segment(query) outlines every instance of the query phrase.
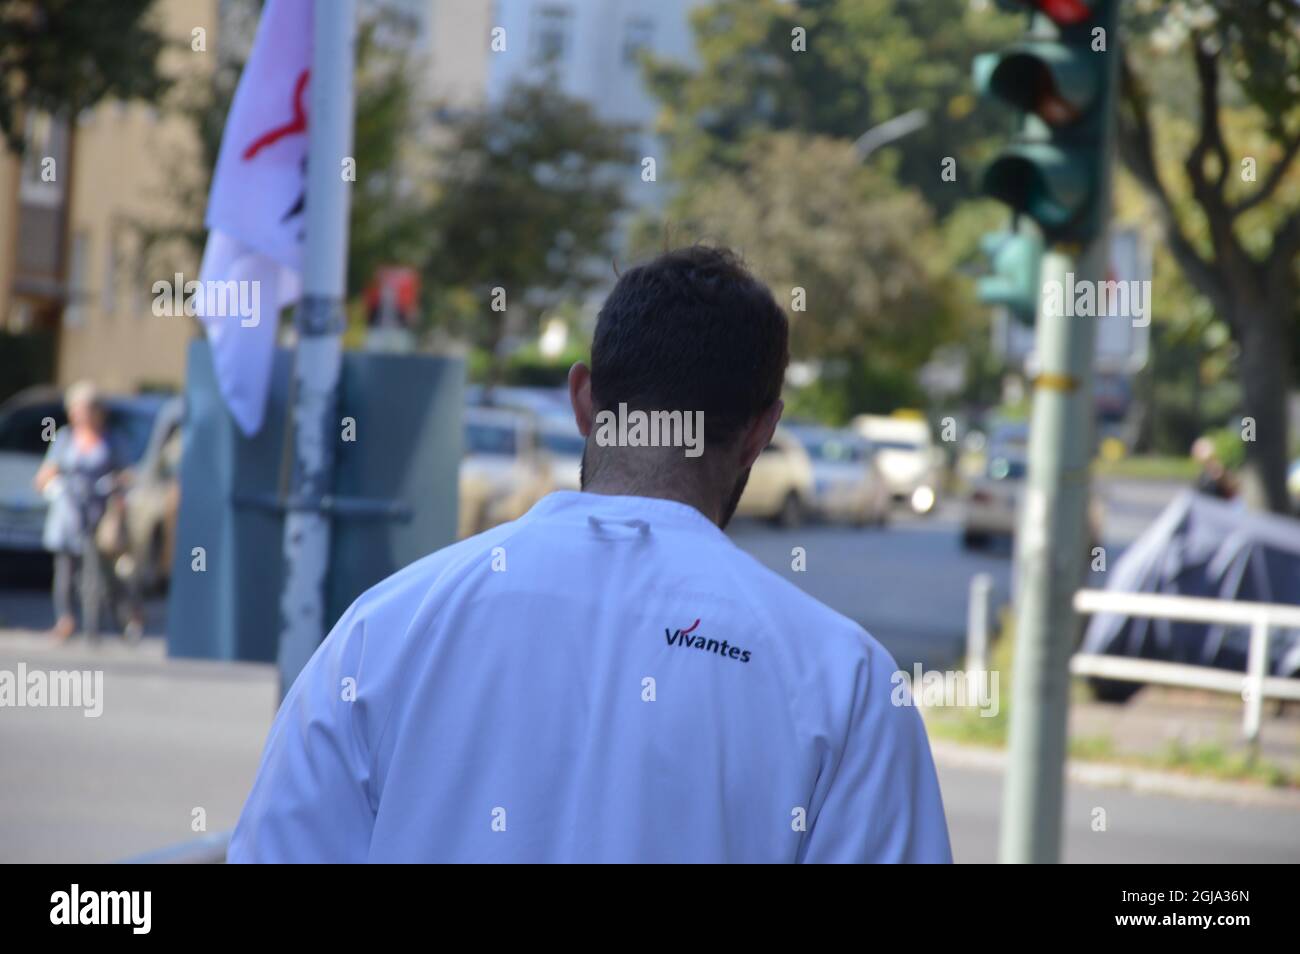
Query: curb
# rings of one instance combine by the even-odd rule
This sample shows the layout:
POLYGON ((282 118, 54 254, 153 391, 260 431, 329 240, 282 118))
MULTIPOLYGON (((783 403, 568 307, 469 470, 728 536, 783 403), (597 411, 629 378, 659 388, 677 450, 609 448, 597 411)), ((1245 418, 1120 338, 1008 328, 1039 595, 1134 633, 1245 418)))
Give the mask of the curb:
MULTIPOLYGON (((1273 788, 1263 785, 1197 777, 1126 765, 1071 760, 1066 761, 1067 781, 1090 786, 1128 789, 1140 794, 1154 794, 1223 802, 1240 805, 1279 808, 1300 811, 1300 790, 1273 788)), ((931 749, 937 765, 1000 773, 1005 770, 1007 759, 1005 750, 962 745, 950 742, 932 740, 931 749)))

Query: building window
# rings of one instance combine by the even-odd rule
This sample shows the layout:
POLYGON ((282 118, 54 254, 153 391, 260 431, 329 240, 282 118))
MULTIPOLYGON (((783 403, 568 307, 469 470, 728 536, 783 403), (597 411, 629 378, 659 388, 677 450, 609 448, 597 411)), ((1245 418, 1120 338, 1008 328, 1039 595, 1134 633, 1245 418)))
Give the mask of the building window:
POLYGON ((112 317, 116 314, 117 284, 117 251, 111 233, 109 239, 105 244, 104 278, 101 286, 101 311, 107 317, 112 317))
POLYGON ((572 18, 569 8, 557 5, 546 5, 535 8, 533 18, 531 37, 531 61, 534 66, 549 65, 559 62, 566 55, 572 18))
POLYGON ((44 206, 57 206, 62 202, 64 177, 68 174, 64 161, 65 156, 63 128, 46 113, 32 112, 26 117, 24 134, 26 147, 22 159, 20 174, 20 197, 23 202, 44 206))
POLYGON ((86 288, 86 269, 89 252, 89 238, 87 232, 79 231, 73 235, 70 245, 70 256, 68 280, 68 295, 64 313, 64 326, 68 328, 83 328, 86 323, 86 304, 89 294, 86 288))
POLYGON ((648 17, 631 17, 626 21, 623 40, 622 53, 622 59, 625 66, 633 67, 638 65, 641 52, 650 48, 652 44, 654 29, 654 21, 648 17))

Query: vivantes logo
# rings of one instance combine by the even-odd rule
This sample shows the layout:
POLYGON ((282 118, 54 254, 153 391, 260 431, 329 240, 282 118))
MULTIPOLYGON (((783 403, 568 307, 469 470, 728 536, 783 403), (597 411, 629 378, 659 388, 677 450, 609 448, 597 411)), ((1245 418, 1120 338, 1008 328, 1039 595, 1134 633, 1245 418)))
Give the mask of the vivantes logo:
POLYGON ((672 631, 665 629, 665 637, 668 645, 703 650, 746 663, 750 662, 751 652, 729 644, 726 640, 720 641, 693 634, 700 624, 701 620, 697 618, 692 625, 684 630, 680 628, 672 631))

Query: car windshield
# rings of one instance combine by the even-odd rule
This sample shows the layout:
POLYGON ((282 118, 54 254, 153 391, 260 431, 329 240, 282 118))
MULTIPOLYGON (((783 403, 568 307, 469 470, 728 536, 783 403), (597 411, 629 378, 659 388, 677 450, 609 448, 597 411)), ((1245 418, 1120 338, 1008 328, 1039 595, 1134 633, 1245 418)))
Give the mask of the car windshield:
POLYGON ((811 457, 816 460, 832 463, 842 463, 861 459, 861 447, 850 441, 837 436, 823 437, 815 435, 801 435, 801 441, 811 457))
MULTIPOLYGON (((56 428, 66 425, 66 415, 61 402, 42 402, 16 408, 0 420, 0 450, 35 455, 44 455, 48 448, 44 423, 48 419, 52 419, 56 428)), ((110 443, 119 462, 125 466, 134 465, 144 456, 154 424, 157 409, 132 406, 110 405, 107 415, 107 427, 110 443)))
POLYGON ((1002 456, 997 456, 990 459, 987 470, 989 478, 996 480, 1017 480, 1024 479, 1026 472, 1026 463, 1021 459, 1002 456))
POLYGON ((470 453, 490 455, 512 456, 516 455, 516 429, 508 425, 479 423, 468 423, 465 428, 465 452, 470 453))
POLYGON ((920 445, 915 443, 902 440, 893 439, 879 440, 874 441, 876 448, 880 450, 890 450, 910 452, 915 452, 920 449, 920 445))
POLYGON ((560 431, 543 431, 541 437, 542 444, 549 452, 561 456, 581 456, 585 448, 585 439, 579 434, 560 431))

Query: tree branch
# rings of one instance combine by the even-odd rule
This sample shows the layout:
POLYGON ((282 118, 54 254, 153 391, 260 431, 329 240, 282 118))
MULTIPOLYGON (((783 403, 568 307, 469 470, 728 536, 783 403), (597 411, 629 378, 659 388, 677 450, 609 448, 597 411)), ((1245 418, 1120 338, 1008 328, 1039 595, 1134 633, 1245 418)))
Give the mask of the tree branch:
POLYGON ((1160 177, 1155 159, 1148 94, 1124 54, 1120 64, 1122 101, 1128 108, 1128 116, 1121 109, 1117 132, 1117 140, 1120 156, 1124 164, 1153 197, 1160 213, 1171 252, 1192 285, 1210 300, 1219 314, 1226 316, 1230 314, 1227 295, 1216 269, 1199 254, 1183 229, 1171 198, 1160 177))
POLYGON ((1209 235, 1216 259, 1223 264, 1241 257, 1232 230, 1232 219, 1224 195, 1229 159, 1220 124, 1218 53, 1207 49, 1202 36, 1193 37, 1192 50, 1199 91, 1200 133, 1196 143, 1186 158, 1185 166, 1194 197, 1205 215, 1209 228, 1209 235), (1212 155, 1218 160, 1218 173, 1211 179, 1206 176, 1205 160, 1212 155))
POLYGON ((1256 190, 1229 210, 1229 214, 1234 218, 1264 202, 1272 196, 1286 175, 1291 163, 1300 152, 1300 131, 1283 144, 1283 155, 1256 190))

